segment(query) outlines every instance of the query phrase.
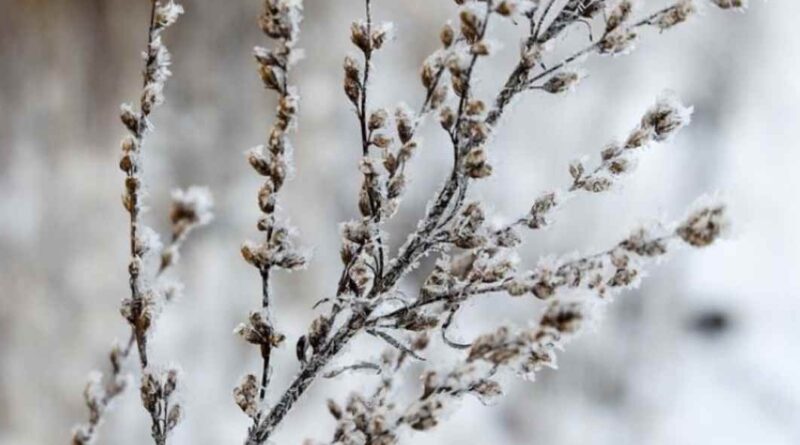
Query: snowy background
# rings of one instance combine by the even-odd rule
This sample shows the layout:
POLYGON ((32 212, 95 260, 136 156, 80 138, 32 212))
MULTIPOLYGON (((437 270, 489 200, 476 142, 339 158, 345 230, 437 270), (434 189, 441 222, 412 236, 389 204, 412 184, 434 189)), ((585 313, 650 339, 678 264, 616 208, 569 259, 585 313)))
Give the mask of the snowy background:
MULTIPOLYGON (((603 249, 641 222, 676 220, 699 194, 721 190, 731 204, 736 229, 731 240, 701 251, 683 251, 653 269, 643 287, 618 299, 598 325, 560 355, 560 371, 543 371, 535 383, 511 382, 510 395, 491 408, 469 399, 433 434, 417 434, 405 442, 419 444, 800 444, 800 300, 800 209, 799 192, 800 42, 796 29, 800 1, 754 1, 746 15, 709 9, 690 23, 662 34, 648 31, 633 54, 618 58, 593 58, 582 65, 590 74, 576 92, 560 98, 533 94, 516 103, 496 141, 495 175, 474 189, 501 218, 520 215, 541 190, 566 185, 568 161, 585 154, 595 155, 605 143, 623 136, 663 89, 672 89, 696 110, 693 124, 672 143, 649 151, 619 192, 571 200, 552 229, 529 237, 523 255, 530 264, 543 255, 603 249)), ((67 443, 72 425, 86 417, 80 394, 89 370, 106 368, 106 353, 113 338, 128 336, 117 306, 126 293, 127 216, 120 205, 122 174, 117 168, 118 140, 125 134, 117 119, 118 104, 138 96, 147 2, 123 0, 0 0, 0 445, 67 443)), ((255 236, 257 176, 251 173, 242 152, 262 141, 274 103, 259 84, 250 50, 265 41, 254 24, 260 1, 184 1, 188 14, 164 37, 174 55, 173 78, 166 87, 167 105, 155 112, 156 131, 146 147, 151 209, 148 221, 165 232, 168 190, 198 183, 210 185, 218 203, 215 223, 192 237, 179 268, 187 294, 164 313, 153 342, 155 362, 179 362, 187 373, 186 419, 175 433, 173 445, 239 443, 248 423, 229 395, 241 375, 258 368, 258 355, 230 332, 259 300, 259 277, 238 255, 240 241, 255 236)), ((339 270, 337 224, 356 215, 358 141, 355 122, 341 89, 341 59, 349 50, 348 23, 363 13, 360 0, 307 1, 302 44, 308 55, 296 72, 303 100, 296 144, 297 177, 285 190, 283 206, 316 254, 309 270, 277 278, 278 324, 293 339, 306 328, 314 301, 333 292, 339 270)), ((374 0, 377 19, 395 21, 398 38, 377 57, 373 104, 419 103, 418 65, 437 45, 438 26, 454 14, 452 1, 374 0)), ((404 207, 391 227, 396 232, 410 229, 447 170, 450 153, 442 132, 431 122, 423 130, 424 143, 409 172, 413 182, 404 207)), ((275 440, 287 444, 330 437, 332 425, 321 401, 371 383, 361 375, 314 386, 275 440)), ((148 421, 135 392, 128 392, 103 428, 100 443, 147 444, 148 421)), ((494 92, 516 57, 516 32, 508 24, 493 31, 505 45, 499 56, 481 67, 479 92, 494 92)), ((472 325, 511 318, 511 308, 472 308, 459 323, 467 334, 472 325)), ((290 347, 279 353, 273 389, 283 388, 296 369, 290 347)), ((374 355, 366 342, 348 352, 374 355)), ((662 2, 649 0, 641 10, 655 9, 662 2)))

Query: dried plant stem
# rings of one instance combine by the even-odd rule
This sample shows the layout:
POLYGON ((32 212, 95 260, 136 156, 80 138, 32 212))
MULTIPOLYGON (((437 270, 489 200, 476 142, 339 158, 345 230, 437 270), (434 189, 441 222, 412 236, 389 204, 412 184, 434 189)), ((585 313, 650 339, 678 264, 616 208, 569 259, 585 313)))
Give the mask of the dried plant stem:
MULTIPOLYGON (((138 233, 140 225, 141 197, 141 185, 130 192, 133 203, 129 211, 130 256, 135 259, 139 256, 137 242, 139 238, 138 233)), ((131 297, 136 311, 140 311, 143 304, 142 289, 142 284, 140 279, 141 267, 129 267, 129 278, 131 297)), ((156 63, 156 53, 150 50, 155 34, 155 16, 157 4, 157 0, 151 0, 148 30, 146 68, 156 63)), ((139 354, 140 367, 144 369, 148 366, 147 347, 147 341, 145 330, 132 328, 139 354)), ((151 108, 142 106, 137 129, 134 134, 137 146, 141 147, 144 141, 144 132, 147 127, 147 121, 151 108)), ((127 174, 128 181, 139 181, 139 167, 137 163, 127 174)), ((144 69, 143 89, 147 87, 149 83, 153 81, 149 69, 144 69)))
POLYGON ((211 200, 207 190, 195 187, 186 191, 176 190, 173 194, 173 204, 170 216, 173 227, 172 241, 163 250, 157 234, 142 222, 143 197, 142 150, 146 135, 151 127, 149 118, 153 110, 163 102, 163 86, 169 75, 170 55, 161 42, 161 32, 174 23, 183 12, 183 8, 170 0, 166 3, 151 0, 149 13, 147 45, 144 55, 145 65, 138 112, 127 104, 123 104, 120 118, 130 134, 122 141, 122 157, 118 166, 125 172, 125 192, 122 203, 129 214, 130 262, 128 266, 130 297, 123 300, 121 312, 131 328, 131 335, 124 347, 115 346, 109 356, 112 368, 110 378, 104 384, 100 373, 94 374, 83 394, 90 412, 89 423, 76 427, 72 444, 88 444, 95 440, 98 426, 111 402, 124 390, 127 381, 121 371, 135 344, 139 354, 139 364, 144 382, 150 382, 149 387, 142 386, 142 400, 152 419, 151 430, 154 441, 158 444, 165 444, 167 433, 178 423, 181 413, 180 404, 169 404, 169 395, 176 389, 178 372, 170 369, 163 377, 155 377, 151 372, 148 358, 147 337, 156 315, 154 308, 157 300, 162 299, 167 302, 174 298, 181 288, 177 283, 168 284, 159 280, 165 272, 178 261, 179 250, 192 228, 207 224, 212 216, 210 212, 211 200), (160 250, 161 264, 151 268, 149 258, 160 250))
MULTIPOLYGON (((261 354, 263 362, 262 367, 261 386, 259 396, 259 398, 262 402, 266 397, 266 389, 269 384, 270 368, 270 364, 272 345, 268 343, 261 346, 261 354)), ((262 309, 265 313, 269 313, 270 309, 270 268, 268 267, 261 270, 262 288, 262 309)))
MULTIPOLYGON (((362 81, 362 89, 360 107, 358 107, 357 114, 359 121, 360 131, 362 142, 362 156, 366 157, 369 156, 369 150, 371 143, 371 132, 368 128, 368 118, 367 114, 369 83, 369 79, 372 62, 373 49, 371 45, 364 48, 364 71, 362 81)), ((373 219, 376 224, 380 224, 381 218, 381 212, 380 205, 375 196, 377 192, 370 187, 367 194, 373 219)), ((379 232, 376 237, 376 242, 378 250, 377 261, 377 279, 380 280, 383 274, 384 264, 384 243, 379 232)), ((372 23, 371 0, 365 0, 366 34, 372 36, 372 23)))
MULTIPOLYGON (((555 73, 583 57, 596 51, 603 43, 605 38, 610 34, 607 30, 601 38, 545 69, 540 73, 528 79, 530 67, 526 65, 524 60, 520 61, 506 81, 500 93, 495 100, 493 109, 488 114, 486 121, 488 125, 495 126, 513 97, 519 93, 531 87, 533 83, 555 73)), ((653 23, 653 20, 671 10, 674 6, 667 6, 628 26, 630 31, 653 23)), ((556 36, 555 35, 547 36, 547 40, 537 40, 534 33, 526 43, 527 49, 531 49, 538 44, 542 44, 556 36)))

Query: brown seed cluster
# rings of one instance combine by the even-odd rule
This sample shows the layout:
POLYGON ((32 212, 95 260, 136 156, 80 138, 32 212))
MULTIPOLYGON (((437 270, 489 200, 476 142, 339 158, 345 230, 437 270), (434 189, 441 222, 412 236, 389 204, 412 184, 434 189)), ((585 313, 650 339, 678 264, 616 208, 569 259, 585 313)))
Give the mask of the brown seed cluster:
POLYGON ((166 444, 167 436, 177 425, 183 416, 183 406, 174 399, 179 385, 180 375, 177 369, 172 368, 161 372, 146 371, 142 377, 140 388, 140 395, 143 405, 150 415, 152 420, 151 431, 154 441, 158 444, 166 444))
POLYGON ((706 247, 715 241, 724 231, 728 225, 725 214, 725 205, 714 204, 710 206, 701 208, 692 213, 677 229, 676 232, 685 242, 695 247, 706 247))
POLYGON ((624 143, 612 143, 605 147, 601 153, 602 163, 590 173, 586 172, 584 165, 580 162, 573 163, 570 167, 570 174, 574 180, 570 190, 580 189, 596 193, 608 191, 620 175, 630 172, 635 166, 638 153, 653 143, 666 141, 675 136, 680 129, 688 125, 693 109, 682 105, 671 93, 665 93, 657 100, 656 104, 645 113, 639 125, 631 131, 624 143))

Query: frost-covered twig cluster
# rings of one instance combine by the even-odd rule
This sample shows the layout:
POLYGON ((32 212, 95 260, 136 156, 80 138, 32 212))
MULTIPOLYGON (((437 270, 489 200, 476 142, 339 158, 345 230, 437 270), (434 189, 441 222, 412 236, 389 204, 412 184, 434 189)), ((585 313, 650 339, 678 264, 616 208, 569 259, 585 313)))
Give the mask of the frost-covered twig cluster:
MULTIPOLYGON (((575 66, 592 54, 614 56, 632 51, 644 28, 665 31, 683 22, 696 12, 700 0, 678 0, 651 13, 637 14, 632 0, 456 0, 456 24, 446 23, 440 33, 440 48, 421 64, 422 91, 417 112, 404 103, 389 107, 371 102, 371 79, 379 73, 376 59, 393 38, 393 25, 373 19, 373 0, 364 0, 365 14, 350 27, 350 37, 358 56, 345 56, 343 92, 354 110, 354 129, 360 136, 358 216, 341 224, 341 274, 303 336, 291 340, 279 331, 280 317, 273 317, 272 271, 302 269, 310 259, 295 243, 295 231, 280 213, 278 194, 292 174, 290 134, 294 129, 300 96, 291 82, 291 69, 297 62, 302 6, 299 0, 266 0, 258 23, 273 45, 254 48, 258 71, 265 87, 278 96, 276 115, 265 144, 247 151, 247 160, 264 181, 258 193, 260 241, 246 241, 240 249, 245 260, 259 271, 262 301, 234 331, 259 350, 262 366, 257 373, 247 373, 233 390, 234 401, 252 421, 246 436, 246 445, 266 444, 313 382, 365 369, 378 374, 375 390, 367 394, 353 393, 343 405, 330 400, 327 407, 338 424, 333 436, 321 443, 387 445, 398 443, 406 430, 428 430, 439 424, 441 414, 467 393, 488 401, 503 393, 498 375, 509 372, 529 378, 555 361, 555 353, 592 318, 593 308, 609 301, 613 295, 638 283, 645 265, 684 245, 703 248, 716 240, 727 227, 724 204, 702 200, 676 225, 641 228, 607 250, 590 255, 543 259, 527 270, 518 259, 524 232, 552 225, 556 210, 575 194, 607 192, 634 169, 640 153, 674 137, 690 120, 692 111, 669 92, 656 99, 624 139, 599 148, 599 161, 593 166, 583 159, 565 167, 565 188, 541 193, 528 212, 504 225, 490 225, 484 204, 470 196, 470 184, 493 176, 492 157, 503 154, 491 143, 513 101, 527 93, 561 94, 575 89, 584 76, 575 66), (393 253, 385 224, 398 212, 409 181, 407 167, 418 147, 417 130, 432 114, 448 136, 453 163, 412 233, 391 236, 407 240, 393 253), (466 343, 453 327, 464 303, 482 297, 496 299, 525 297, 546 302, 544 312, 528 326, 503 325, 466 343), (525 27, 518 60, 494 97, 482 97, 475 91, 475 69, 496 53, 498 45, 489 38, 493 28, 508 26, 525 27), (276 392, 270 387, 274 348, 292 342, 301 368, 288 387, 276 392), (342 349, 362 333, 387 344, 377 361, 373 353, 352 363, 336 363, 342 349), (409 373, 412 360, 425 364, 419 395, 398 394, 398 381, 409 373), (568 31, 588 32, 589 45, 572 50, 560 48, 568 31), (426 256, 435 260, 423 283, 410 283, 408 278, 426 256), (436 362, 446 348, 455 359, 436 362)), ((159 278, 177 259, 178 250, 190 228, 209 222, 207 195, 198 189, 175 193, 171 218, 174 230, 171 244, 162 249, 154 242, 155 234, 140 222, 141 200, 140 151, 152 108, 159 104, 169 61, 159 35, 183 10, 171 2, 153 4, 143 93, 139 112, 123 108, 123 121, 132 134, 123 143, 122 169, 127 173, 124 203, 131 216, 130 298, 123 302, 123 313, 133 329, 129 345, 112 353, 113 375, 106 386, 96 377, 86 391, 91 421, 76 432, 76 443, 90 443, 107 404, 124 389, 120 362, 136 343, 143 373, 140 396, 151 417, 153 440, 162 445, 180 416, 180 406, 173 401, 179 374, 172 368, 157 373, 147 361, 147 338, 158 304, 169 299, 172 291, 159 278), (146 259, 152 251, 160 251, 160 264, 149 269, 146 259)), ((745 0, 710 0, 721 9, 742 9, 745 0)))
POLYGON ((184 9, 171 0, 164 2, 153 0, 151 4, 146 49, 142 55, 144 59, 143 86, 137 111, 128 103, 121 106, 121 120, 130 134, 121 142, 122 154, 119 166, 126 176, 122 203, 129 215, 130 249, 130 261, 128 265, 130 296, 122 301, 121 313, 131 328, 130 339, 123 345, 115 343, 109 355, 112 373, 104 379, 100 372, 93 372, 83 394, 89 411, 89 421, 75 428, 72 441, 75 445, 93 443, 99 427, 110 404, 128 385, 129 378, 124 367, 134 345, 138 350, 141 379, 140 391, 142 403, 151 417, 151 434, 156 444, 165 444, 169 433, 180 420, 182 408, 176 399, 176 390, 179 384, 179 371, 174 367, 161 368, 150 363, 148 359, 148 337, 163 305, 177 298, 182 290, 182 284, 167 277, 168 270, 178 262, 180 249, 191 230, 210 223, 212 202, 210 194, 206 188, 193 186, 185 190, 176 189, 172 193, 172 203, 169 216, 171 227, 170 241, 164 245, 155 231, 143 222, 142 215, 145 211, 144 200, 147 191, 143 179, 142 150, 146 137, 153 127, 150 117, 155 108, 164 103, 163 88, 170 75, 170 54, 162 41, 162 32, 176 22, 184 9))

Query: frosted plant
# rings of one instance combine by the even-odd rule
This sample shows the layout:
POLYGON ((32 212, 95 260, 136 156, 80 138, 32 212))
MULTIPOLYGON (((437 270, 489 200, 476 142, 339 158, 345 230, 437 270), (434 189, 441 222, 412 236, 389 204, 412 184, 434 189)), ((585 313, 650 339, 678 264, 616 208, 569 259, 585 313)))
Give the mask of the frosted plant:
MULTIPOLYGON (((330 400, 327 408, 338 424, 330 439, 320 442, 341 445, 389 445, 398 443, 408 432, 429 430, 441 422, 441 415, 467 394, 488 402, 504 392, 499 377, 509 373, 532 379, 539 370, 555 365, 556 353, 591 320, 597 308, 640 282, 644 268, 682 246, 705 247, 717 240, 728 228, 724 204, 702 200, 678 224, 639 228, 607 250, 583 256, 547 257, 527 269, 518 260, 524 231, 537 231, 554 223, 557 210, 576 194, 608 192, 635 169, 639 153, 670 141, 689 123, 693 111, 668 92, 657 98, 623 139, 598 148, 598 162, 575 161, 565 168, 565 187, 540 193, 526 213, 501 226, 490 224, 485 205, 470 196, 470 185, 494 174, 492 141, 512 103, 526 93, 559 95, 577 89, 585 75, 578 64, 591 55, 620 55, 633 51, 643 29, 667 30, 688 20, 698 9, 694 0, 679 0, 646 15, 636 14, 632 0, 456 0, 456 25, 445 24, 440 33, 440 46, 421 66, 421 103, 415 110, 405 104, 379 106, 371 103, 370 86, 377 69, 375 58, 394 36, 392 24, 373 20, 371 0, 364 0, 365 17, 352 23, 349 36, 359 56, 344 57, 343 91, 354 111, 355 130, 360 136, 358 216, 340 225, 342 270, 329 298, 320 300, 305 335, 290 340, 278 329, 281 319, 273 313, 273 271, 303 269, 310 259, 278 206, 280 192, 293 172, 290 142, 301 97, 292 83, 292 69, 298 61, 302 5, 299 0, 265 0, 258 24, 272 45, 254 49, 259 74, 266 89, 277 95, 276 115, 265 143, 246 152, 246 159, 264 182, 257 194, 259 239, 241 244, 242 257, 260 273, 261 302, 233 332, 258 349, 261 369, 245 375, 232 391, 234 401, 251 421, 245 440, 246 445, 266 444, 313 382, 365 369, 377 374, 375 389, 364 394, 352 393, 343 404, 330 400), (420 143, 416 130, 432 115, 448 136, 454 164, 411 233, 392 236, 407 240, 394 253, 387 243, 386 223, 399 211, 409 180, 406 169, 420 143), (464 304, 476 298, 529 298, 533 306, 546 306, 527 326, 502 325, 467 342, 456 340, 455 320, 464 304), (525 27, 517 62, 494 97, 480 97, 475 90, 475 69, 497 51, 488 36, 494 27, 525 27), (271 386, 274 350, 292 342, 301 369, 286 388, 275 392, 271 386), (373 352, 350 363, 338 362, 343 348, 364 334, 387 345, 376 361, 373 352), (414 360, 425 364, 418 395, 400 394, 398 382, 414 371, 406 365, 414 360), (556 53, 567 31, 589 30, 589 44, 556 53), (422 283, 409 283, 411 274, 426 256, 434 260, 422 283)), ((181 376, 176 369, 155 370, 147 361, 147 334, 160 305, 177 291, 162 284, 161 274, 178 260, 178 251, 190 229, 208 223, 210 200, 205 190, 196 188, 174 194, 172 242, 161 248, 154 233, 140 223, 141 199, 140 151, 152 108, 161 103, 169 58, 159 35, 182 11, 178 5, 154 2, 140 112, 124 106, 122 118, 132 135, 124 141, 122 167, 127 175, 124 203, 131 216, 131 297, 123 302, 123 314, 133 328, 130 342, 112 353, 113 377, 107 385, 94 373, 86 392, 91 421, 77 430, 75 443, 90 443, 107 404, 124 388, 120 363, 137 344, 142 372, 141 399, 151 418, 153 441, 163 445, 180 418, 182 408, 173 401, 181 376), (146 263, 152 252, 161 252, 152 273, 146 263)), ((745 2, 712 0, 720 9, 742 9, 745 2)))
POLYGON ((162 32, 176 22, 184 9, 171 0, 166 3, 151 1, 147 48, 143 53, 145 64, 143 86, 137 112, 129 103, 121 106, 121 119, 130 134, 122 140, 122 156, 118 167, 125 173, 125 186, 122 203, 130 218, 130 261, 128 265, 130 296, 122 301, 121 313, 131 328, 130 339, 124 344, 115 344, 110 352, 111 374, 104 380, 101 372, 92 372, 83 395, 89 411, 89 421, 76 427, 72 441, 74 445, 94 443, 98 429, 110 405, 125 389, 130 379, 124 368, 134 346, 138 351, 141 379, 140 392, 143 405, 151 417, 151 433, 156 444, 165 444, 169 433, 181 419, 182 407, 175 400, 175 393, 179 385, 179 371, 174 367, 161 369, 152 365, 148 359, 148 341, 152 327, 163 305, 177 298, 183 288, 179 282, 167 278, 166 272, 178 262, 180 249, 191 230, 208 224, 212 218, 212 198, 207 188, 194 186, 184 190, 177 189, 172 192, 172 203, 169 216, 172 231, 170 241, 164 245, 155 231, 143 222, 145 190, 142 175, 142 149, 147 135, 152 130, 151 113, 164 102, 163 90, 166 81, 170 76, 170 54, 162 41, 162 32))
MULTIPOLYGON (((290 242, 290 230, 275 217, 274 197, 288 170, 285 138, 299 99, 287 80, 299 27, 300 3, 284 0, 267 0, 261 23, 266 34, 277 42, 275 50, 255 49, 264 85, 279 94, 278 118, 266 151, 259 148, 249 154, 250 164, 268 179, 258 198, 265 216, 258 228, 267 234, 264 242, 244 244, 243 257, 261 271, 263 294, 262 307, 235 331, 260 348, 264 366, 261 377, 248 373, 234 391, 235 402, 254 421, 247 435, 247 445, 266 443, 299 399, 316 379, 364 369, 380 374, 374 393, 351 395, 344 407, 330 400, 328 408, 339 424, 329 444, 397 444, 403 429, 426 430, 438 425, 440 412, 455 399, 470 393, 487 400, 503 393, 495 375, 508 370, 527 377, 555 362, 555 350, 578 331, 596 304, 638 283, 643 265, 685 244, 702 248, 715 240, 726 227, 724 205, 714 203, 697 210, 674 228, 639 229, 609 250, 588 256, 544 261, 528 272, 519 266, 515 252, 521 245, 520 229, 537 230, 552 223, 554 211, 575 193, 605 193, 635 168, 638 153, 673 138, 690 120, 692 109, 681 104, 671 92, 657 99, 624 140, 601 147, 599 164, 589 169, 582 161, 570 164, 568 188, 542 193, 528 212, 505 227, 489 226, 482 203, 469 200, 469 184, 493 175, 488 148, 511 101, 527 90, 558 94, 576 89, 585 74, 574 65, 590 54, 617 55, 632 51, 641 29, 649 27, 664 31, 685 21, 697 10, 694 1, 681 0, 636 20, 631 0, 609 2, 600 0, 530 1, 457 0, 459 26, 445 25, 440 34, 441 46, 422 66, 423 101, 416 113, 403 103, 393 108, 370 103, 370 77, 375 71, 374 57, 390 40, 391 24, 373 21, 371 0, 365 0, 365 17, 352 23, 349 37, 361 56, 344 58, 344 94, 353 107, 361 143, 359 217, 342 224, 342 271, 334 296, 320 301, 329 308, 320 312, 294 346, 302 368, 287 388, 272 401, 266 394, 270 371, 270 350, 286 342, 269 315, 269 271, 274 267, 294 270, 308 261, 290 242), (413 232, 394 256, 389 250, 384 225, 398 210, 408 182, 405 166, 417 151, 416 129, 430 113, 437 116, 453 147, 453 167, 413 232), (453 341, 448 331, 463 302, 482 295, 530 297, 549 301, 544 315, 529 328, 505 326, 465 344, 453 341), (492 55, 493 46, 487 36, 491 27, 527 24, 528 35, 521 44, 519 61, 496 96, 488 103, 473 92, 475 66, 492 55), (432 371, 442 364, 431 363, 418 398, 405 406, 393 387, 409 360, 423 360, 435 334, 462 357, 448 370, 432 371), (388 348, 377 362, 334 363, 345 345, 362 333, 384 341, 388 348), (563 59, 550 60, 565 31, 581 23, 590 29, 592 43, 563 59), (399 290, 402 281, 423 257, 434 255, 438 259, 415 297, 399 290)), ((736 5, 716 1, 722 9, 736 5)))

